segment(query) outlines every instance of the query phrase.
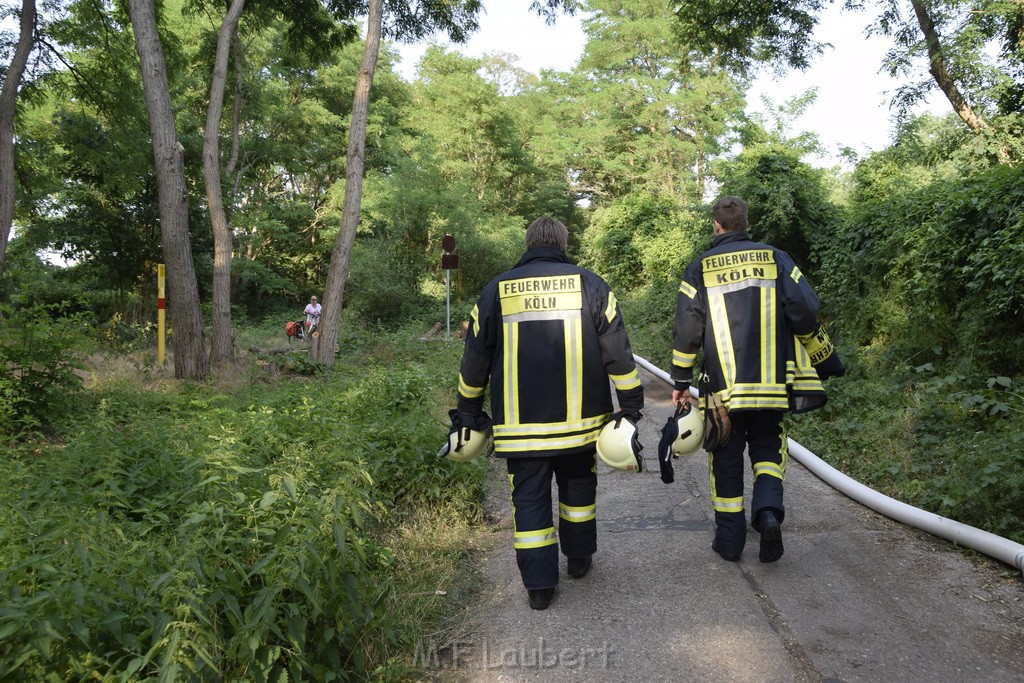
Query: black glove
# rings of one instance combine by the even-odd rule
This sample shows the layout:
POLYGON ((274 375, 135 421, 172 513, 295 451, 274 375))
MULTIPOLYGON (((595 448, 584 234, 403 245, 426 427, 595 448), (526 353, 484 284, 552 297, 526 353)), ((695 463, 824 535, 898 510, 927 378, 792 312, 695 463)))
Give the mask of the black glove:
POLYGON ((639 410, 620 410, 611 415, 611 421, 616 422, 623 418, 627 419, 634 427, 643 416, 639 410))
POLYGON ((823 361, 814 367, 820 379, 825 380, 834 377, 841 377, 845 375, 846 369, 839 356, 835 351, 823 361))
POLYGON ((493 419, 484 411, 476 415, 460 412, 456 409, 453 409, 448 412, 452 426, 450 431, 456 431, 462 427, 466 427, 481 432, 485 431, 493 425, 493 419))
POLYGON ((658 448, 658 457, 661 479, 664 483, 669 484, 674 482, 674 468, 672 462, 671 447, 678 436, 678 426, 675 415, 669 417, 665 426, 663 427, 661 439, 658 448))

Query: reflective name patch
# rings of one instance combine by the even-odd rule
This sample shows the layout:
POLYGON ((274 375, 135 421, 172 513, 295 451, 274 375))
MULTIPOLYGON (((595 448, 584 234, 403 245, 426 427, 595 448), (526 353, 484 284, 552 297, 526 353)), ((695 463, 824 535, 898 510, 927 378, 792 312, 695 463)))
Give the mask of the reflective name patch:
POLYGON ((748 250, 722 254, 707 257, 702 260, 704 286, 709 287, 727 285, 748 280, 775 280, 777 276, 777 268, 774 257, 774 252, 770 250, 748 250))
POLYGON ((582 301, 581 278, 579 274, 570 275, 528 278, 504 281, 499 284, 502 313, 506 315, 539 311, 577 311, 582 309, 582 301))

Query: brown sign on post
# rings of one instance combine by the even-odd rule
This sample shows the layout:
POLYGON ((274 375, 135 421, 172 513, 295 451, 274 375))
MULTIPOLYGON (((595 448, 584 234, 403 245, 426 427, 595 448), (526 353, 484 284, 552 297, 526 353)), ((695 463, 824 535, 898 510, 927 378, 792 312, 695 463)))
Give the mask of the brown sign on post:
POLYGON ((456 247, 456 241, 453 235, 445 234, 442 240, 442 246, 445 252, 442 256, 441 263, 441 267, 447 270, 458 269, 459 265, 458 255, 453 253, 456 247))

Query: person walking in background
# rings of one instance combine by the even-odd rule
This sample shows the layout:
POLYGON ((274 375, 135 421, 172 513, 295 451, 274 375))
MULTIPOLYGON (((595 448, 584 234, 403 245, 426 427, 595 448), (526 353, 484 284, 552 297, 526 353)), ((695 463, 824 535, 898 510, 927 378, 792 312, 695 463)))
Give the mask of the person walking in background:
POLYGON ((754 475, 750 523, 760 535, 759 560, 766 563, 780 560, 784 551, 781 526, 784 520, 783 485, 789 451, 782 415, 816 410, 827 403, 821 380, 846 373, 833 345, 817 318, 821 302, 788 253, 769 245, 753 242, 748 232, 748 205, 740 197, 724 196, 713 206, 713 245, 686 268, 677 296, 671 374, 674 383, 673 400, 677 405, 697 402, 690 394, 698 352, 703 348, 703 370, 699 390, 718 443, 705 443, 710 453, 710 488, 716 528, 712 549, 727 561, 738 561, 745 546, 747 526, 744 504, 744 451, 746 446, 754 475), (707 406, 716 402, 723 406, 717 411, 707 406))
POLYGON ((483 406, 485 390, 490 383, 495 455, 506 459, 512 494, 515 556, 532 609, 547 609, 558 581, 558 548, 567 556, 568 575, 582 579, 590 569, 596 548, 596 442, 603 426, 611 419, 626 419, 634 425, 642 416, 644 394, 617 299, 603 279, 591 271, 571 263, 566 255, 568 229, 550 216, 536 219, 526 231, 526 252, 515 267, 488 283, 472 311, 459 374, 458 405, 452 419, 475 429, 485 429, 483 406), (553 522, 551 491, 552 474, 558 487, 559 524, 557 534, 553 522), (613 415, 609 378, 615 389, 621 410, 613 415))
POLYGON ((309 304, 305 307, 304 312, 306 315, 306 322, 307 334, 315 333, 321 315, 322 307, 318 302, 316 295, 311 296, 309 304))

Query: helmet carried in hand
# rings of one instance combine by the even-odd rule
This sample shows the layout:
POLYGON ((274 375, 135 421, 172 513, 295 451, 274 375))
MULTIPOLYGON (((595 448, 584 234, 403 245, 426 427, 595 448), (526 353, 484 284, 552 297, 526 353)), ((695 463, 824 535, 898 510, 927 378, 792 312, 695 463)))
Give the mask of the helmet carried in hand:
POLYGON ((465 462, 473 459, 487 452, 492 448, 490 434, 464 427, 449 433, 448 440, 437 455, 458 462, 465 462))
POLYGON ((457 410, 450 410, 449 414, 452 421, 447 441, 438 453, 438 457, 443 457, 456 462, 465 462, 485 454, 490 454, 493 450, 493 433, 490 425, 491 421, 487 413, 482 413, 478 416, 464 416, 459 414, 457 410))
POLYGON ((670 448, 671 455, 676 457, 694 454, 702 447, 704 434, 704 420, 699 410, 687 405, 678 405, 673 420, 677 432, 670 448))
POLYGON ((642 472, 643 462, 640 456, 640 452, 643 448, 639 441, 636 424, 624 415, 607 423, 601 430, 597 443, 597 453, 601 460, 608 465, 618 470, 642 472))

